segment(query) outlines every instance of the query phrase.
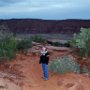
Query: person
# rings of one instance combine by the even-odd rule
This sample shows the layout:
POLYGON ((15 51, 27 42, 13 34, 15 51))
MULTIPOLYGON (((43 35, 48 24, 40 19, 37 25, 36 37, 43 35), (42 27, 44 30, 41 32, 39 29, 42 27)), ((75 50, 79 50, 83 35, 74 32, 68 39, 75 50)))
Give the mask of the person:
POLYGON ((43 75, 44 77, 43 78, 44 80, 48 80, 49 77, 48 72, 48 68, 49 58, 49 54, 46 48, 44 47, 42 47, 40 58, 40 59, 39 63, 42 64, 43 75))

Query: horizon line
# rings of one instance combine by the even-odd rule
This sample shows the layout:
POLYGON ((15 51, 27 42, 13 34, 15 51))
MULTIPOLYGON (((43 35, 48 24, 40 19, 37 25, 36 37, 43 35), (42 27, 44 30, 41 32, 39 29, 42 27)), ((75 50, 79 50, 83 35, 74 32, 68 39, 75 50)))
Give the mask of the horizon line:
POLYGON ((0 20, 25 20, 23 19, 32 20, 46 20, 55 21, 68 20, 90 20, 90 19, 83 19, 79 18, 81 19, 77 18, 73 18, 69 19, 71 18, 63 19, 48 19, 36 18, 5 18, 7 19, 3 18, 0 18, 0 20))

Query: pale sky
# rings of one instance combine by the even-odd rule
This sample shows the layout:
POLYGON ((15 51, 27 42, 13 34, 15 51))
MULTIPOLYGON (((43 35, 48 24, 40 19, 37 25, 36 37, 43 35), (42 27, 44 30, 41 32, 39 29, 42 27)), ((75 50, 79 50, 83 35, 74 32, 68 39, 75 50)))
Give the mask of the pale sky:
POLYGON ((0 19, 4 19, 19 18, 31 18, 35 19, 33 18, 40 19, 51 19, 55 20, 66 19, 90 19, 90 0, 0 0, 0 19))

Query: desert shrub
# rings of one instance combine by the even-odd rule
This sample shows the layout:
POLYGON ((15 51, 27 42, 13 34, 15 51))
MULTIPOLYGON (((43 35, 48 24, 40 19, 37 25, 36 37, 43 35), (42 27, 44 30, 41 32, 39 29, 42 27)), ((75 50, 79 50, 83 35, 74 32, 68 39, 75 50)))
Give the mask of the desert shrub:
POLYGON ((12 32, 10 32, 9 27, 8 29, 7 25, 1 25, 0 28, 0 60, 6 59, 4 60, 9 59, 11 59, 15 57, 16 55, 17 50, 16 45, 16 41, 15 37, 14 37, 12 32))
POLYGON ((5 40, 5 38, 0 40, 0 58, 3 59, 11 59, 15 57, 16 55, 17 50, 16 45, 16 41, 14 37, 9 37, 11 38, 6 38, 5 40))
POLYGON ((31 37, 32 41, 40 43, 43 43, 45 40, 42 36, 38 35, 33 36, 31 37))
POLYGON ((70 42, 64 42, 66 43, 58 42, 53 42, 51 45, 59 47, 70 47, 70 42))
POLYGON ((56 59, 51 62, 49 66, 50 71, 56 72, 59 73, 71 72, 75 72, 80 73, 80 69, 79 64, 67 56, 63 56, 63 57, 56 59))
POLYGON ((70 42, 70 41, 67 42, 62 45, 65 47, 71 47, 70 42))
POLYGON ((64 45, 62 43, 58 42, 53 42, 52 44, 53 46, 62 47, 64 45))
POLYGON ((24 39, 22 40, 18 40, 17 43, 17 49, 20 50, 25 50, 32 47, 32 40, 30 39, 24 39))
POLYGON ((84 67, 81 69, 79 64, 68 56, 64 56, 53 60, 52 60, 49 66, 49 70, 53 72, 60 73, 72 72, 79 73, 88 73, 89 75, 89 71, 87 66, 85 64, 84 67))
POLYGON ((74 34, 73 39, 71 41, 71 45, 73 49, 77 49, 78 47, 78 51, 77 54, 82 57, 88 57, 90 54, 90 28, 86 29, 85 28, 81 28, 80 33, 78 34, 74 34))

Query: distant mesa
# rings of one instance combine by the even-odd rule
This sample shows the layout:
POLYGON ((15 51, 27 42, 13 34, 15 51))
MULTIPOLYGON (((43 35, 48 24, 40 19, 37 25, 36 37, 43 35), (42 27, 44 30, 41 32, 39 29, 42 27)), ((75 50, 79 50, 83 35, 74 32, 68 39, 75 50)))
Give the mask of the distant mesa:
POLYGON ((34 19, 6 19, 8 20, 3 19, 5 20, 0 20, 0 25, 4 25, 4 23, 7 27, 8 25, 9 30, 15 33, 26 34, 31 34, 29 33, 34 34, 41 33, 39 34, 45 33, 43 34, 47 33, 51 33, 49 34, 53 33, 56 34, 54 33, 59 34, 57 33, 66 34, 70 34, 77 33, 79 32, 81 27, 86 28, 90 28, 90 20, 83 20, 75 19, 61 20, 48 20, 34 19))

